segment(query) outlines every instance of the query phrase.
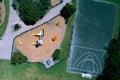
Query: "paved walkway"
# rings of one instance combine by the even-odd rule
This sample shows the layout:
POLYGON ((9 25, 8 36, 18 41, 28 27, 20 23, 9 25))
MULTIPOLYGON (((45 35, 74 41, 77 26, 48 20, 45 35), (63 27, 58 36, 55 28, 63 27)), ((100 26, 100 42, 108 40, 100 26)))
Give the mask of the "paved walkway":
POLYGON ((57 6, 53 8, 46 14, 44 18, 38 21, 35 25, 31 26, 26 26, 20 19, 18 15, 14 9, 13 11, 13 7, 12 9, 11 4, 12 0, 10 0, 10 14, 7 28, 3 37, 2 36, 2 40, 0 40, 0 59, 4 59, 9 60, 11 59, 11 54, 13 42, 13 39, 18 35, 19 35, 24 32, 28 30, 44 23, 48 21, 54 17, 60 14, 60 11, 65 4, 71 2, 71 0, 63 0, 63 3, 62 3, 57 6), (14 24, 15 22, 19 23, 22 27, 21 29, 15 32, 14 29, 14 24))

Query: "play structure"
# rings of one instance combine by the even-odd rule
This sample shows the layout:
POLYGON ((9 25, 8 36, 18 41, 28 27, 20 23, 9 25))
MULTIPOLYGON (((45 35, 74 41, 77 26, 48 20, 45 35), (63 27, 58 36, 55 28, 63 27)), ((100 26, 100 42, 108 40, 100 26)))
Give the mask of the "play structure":
POLYGON ((22 41, 19 37, 18 41, 18 45, 21 46, 22 45, 22 41))
POLYGON ((35 36, 39 37, 39 41, 38 39, 35 44, 34 43, 35 47, 38 47, 43 45, 42 37, 44 36, 44 28, 43 31, 40 31, 36 34, 32 34, 35 36))

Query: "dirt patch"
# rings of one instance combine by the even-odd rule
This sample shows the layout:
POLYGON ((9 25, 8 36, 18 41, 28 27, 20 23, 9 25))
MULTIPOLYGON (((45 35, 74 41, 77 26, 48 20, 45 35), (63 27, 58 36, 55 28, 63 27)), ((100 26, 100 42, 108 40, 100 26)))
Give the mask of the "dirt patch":
POLYGON ((5 14, 5 11, 4 0, 2 1, 4 2, 0 2, 0 24, 1 26, 4 21, 6 12, 5 14))
POLYGON ((51 5, 54 6, 60 3, 62 1, 60 0, 51 0, 51 5))
POLYGON ((51 57, 53 53, 56 50, 54 49, 60 48, 61 43, 64 37, 66 31, 66 27, 64 19, 60 16, 59 16, 44 24, 30 31, 23 34, 15 39, 15 44, 18 49, 25 55, 27 56, 30 62, 35 62, 42 61, 47 58, 51 57), (40 31, 43 31, 44 29, 44 36, 42 37, 43 45, 38 47, 38 48, 35 47, 36 41, 39 40, 39 37, 34 35, 36 34, 40 31))

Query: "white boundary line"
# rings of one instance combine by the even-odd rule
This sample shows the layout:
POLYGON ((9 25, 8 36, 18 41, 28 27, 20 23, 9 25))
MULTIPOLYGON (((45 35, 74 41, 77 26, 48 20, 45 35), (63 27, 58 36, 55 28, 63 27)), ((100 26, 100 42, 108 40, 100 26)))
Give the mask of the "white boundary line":
POLYGON ((68 62, 70 62, 68 66, 69 70, 71 66, 72 57, 71 54, 72 56, 74 46, 71 45, 70 50, 69 58, 68 62))
MULTIPOLYGON (((76 70, 77 70, 77 72, 80 71, 93 73, 97 74, 101 72, 97 71, 98 72, 92 72, 88 70, 79 69, 73 68, 71 68, 71 71, 74 70, 72 71, 76 70)), ((76 71, 75 71, 75 72, 76 72, 76 71)))
POLYGON ((87 49, 99 51, 104 52, 106 52, 106 50, 98 49, 96 49, 88 47, 80 46, 75 46, 74 44, 74 47, 84 48, 87 49))
MULTIPOLYGON (((94 66, 95 62, 93 56, 91 56, 92 60, 93 68, 93 72, 95 72, 95 64, 94 66)), ((97 66, 98 66, 98 65, 97 64, 97 66)), ((99 68, 98 67, 98 69, 99 69, 99 68)))

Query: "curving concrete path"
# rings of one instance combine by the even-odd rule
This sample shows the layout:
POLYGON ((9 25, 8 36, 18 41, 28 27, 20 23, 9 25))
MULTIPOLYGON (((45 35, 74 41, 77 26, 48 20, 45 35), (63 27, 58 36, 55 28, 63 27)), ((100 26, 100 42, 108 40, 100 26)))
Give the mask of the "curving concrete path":
POLYGON ((72 1, 70 0, 63 0, 63 3, 62 3, 55 7, 51 9, 50 10, 44 17, 44 18, 38 21, 35 25, 31 26, 32 25, 29 26, 25 25, 20 19, 18 15, 15 10, 14 11, 11 5, 12 4, 12 0, 10 0, 10 12, 9 19, 8 23, 7 28, 1 40, 0 41, 0 59, 4 59, 9 60, 11 59, 11 54, 13 42, 13 39, 18 35, 19 35, 24 32, 35 27, 44 23, 48 21, 56 16, 60 14, 60 11, 66 3, 70 3, 72 1), (15 32, 14 29, 14 24, 17 23, 21 25, 23 27, 21 29, 15 32))

